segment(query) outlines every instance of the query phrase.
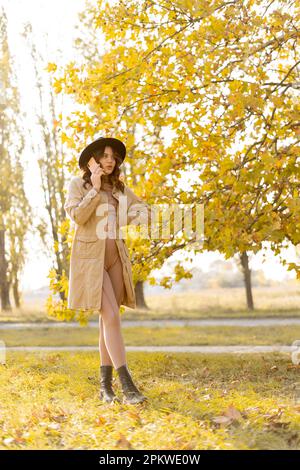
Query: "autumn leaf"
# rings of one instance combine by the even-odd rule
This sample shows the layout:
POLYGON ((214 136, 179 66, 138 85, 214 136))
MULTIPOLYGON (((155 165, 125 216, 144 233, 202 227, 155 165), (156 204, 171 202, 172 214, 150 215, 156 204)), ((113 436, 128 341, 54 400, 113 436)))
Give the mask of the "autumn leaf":
POLYGON ((122 448, 133 449, 133 447, 130 442, 125 436, 125 435, 121 433, 120 432, 119 437, 116 442, 116 446, 117 446, 122 448))

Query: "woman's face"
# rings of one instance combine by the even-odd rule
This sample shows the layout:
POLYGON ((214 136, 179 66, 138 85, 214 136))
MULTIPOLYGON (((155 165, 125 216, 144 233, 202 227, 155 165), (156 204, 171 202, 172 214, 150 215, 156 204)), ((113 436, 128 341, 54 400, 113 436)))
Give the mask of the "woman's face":
POLYGON ((99 162, 100 162, 106 174, 111 174, 113 171, 116 164, 116 161, 113 155, 113 151, 111 147, 107 146, 106 145, 103 156, 99 158, 99 162))
MULTIPOLYGON (((103 156, 98 159, 98 155, 96 158, 95 156, 95 161, 101 163, 101 165, 105 172, 105 174, 111 174, 113 171, 116 164, 116 161, 114 156, 113 155, 113 151, 111 147, 107 146, 106 145, 103 156)), ((87 163, 88 169, 89 167, 92 172, 90 165, 94 166, 94 159, 92 156, 87 163)))

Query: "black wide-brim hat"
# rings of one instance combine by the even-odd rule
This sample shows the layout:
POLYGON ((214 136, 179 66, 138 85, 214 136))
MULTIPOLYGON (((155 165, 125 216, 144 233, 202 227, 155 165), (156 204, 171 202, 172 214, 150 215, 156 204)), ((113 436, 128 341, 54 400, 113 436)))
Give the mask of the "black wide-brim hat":
POLYGON ((121 157, 123 162, 126 155, 126 148, 124 144, 118 139, 110 137, 99 137, 94 141, 87 145, 81 153, 79 159, 79 167, 82 168, 86 165, 91 156, 91 154, 95 151, 101 146, 111 146, 117 150, 121 157))

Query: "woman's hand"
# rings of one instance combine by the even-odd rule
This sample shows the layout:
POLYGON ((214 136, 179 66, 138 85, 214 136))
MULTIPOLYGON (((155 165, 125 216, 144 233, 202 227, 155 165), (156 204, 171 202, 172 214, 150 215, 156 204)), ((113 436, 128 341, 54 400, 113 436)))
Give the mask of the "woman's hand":
POLYGON ((90 177, 93 187, 98 191, 99 191, 101 187, 101 176, 106 173, 104 171, 99 165, 91 175, 91 179, 90 177))

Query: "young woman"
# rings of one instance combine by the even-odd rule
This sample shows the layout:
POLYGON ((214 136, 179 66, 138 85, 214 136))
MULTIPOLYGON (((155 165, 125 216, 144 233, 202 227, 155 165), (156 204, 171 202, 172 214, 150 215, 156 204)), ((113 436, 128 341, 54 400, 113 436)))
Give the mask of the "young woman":
POLYGON ((64 208, 75 224, 75 232, 71 249, 68 298, 68 309, 97 309, 99 313, 99 350, 101 362, 100 369, 101 381, 99 398, 108 403, 119 401, 112 388, 112 372, 114 367, 119 377, 124 395, 123 403, 139 403, 148 399, 136 387, 128 369, 124 344, 122 336, 119 309, 122 304, 136 309, 136 302, 129 251, 123 238, 119 237, 121 224, 119 215, 121 203, 126 204, 126 219, 123 225, 136 222, 136 207, 139 213, 146 210, 147 216, 150 216, 150 207, 120 180, 120 166, 126 155, 126 146, 118 139, 100 137, 85 148, 79 157, 79 166, 83 173, 82 177, 76 176, 71 179, 64 208))

